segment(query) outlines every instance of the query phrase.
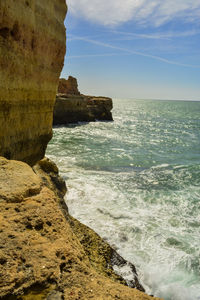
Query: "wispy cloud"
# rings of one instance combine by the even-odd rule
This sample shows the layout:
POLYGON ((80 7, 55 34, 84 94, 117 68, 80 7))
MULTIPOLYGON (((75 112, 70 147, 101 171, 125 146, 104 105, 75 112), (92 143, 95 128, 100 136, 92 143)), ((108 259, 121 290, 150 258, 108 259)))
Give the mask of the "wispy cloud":
POLYGON ((82 17, 92 22, 101 24, 107 26, 116 26, 128 21, 132 20, 137 23, 145 25, 150 25, 158 27, 163 24, 172 20, 181 19, 184 21, 192 22, 200 24, 200 0, 150 0, 88 0, 67 0, 70 12, 77 16, 82 17))
MULTIPOLYGON (((77 40, 79 40, 92 44, 102 47, 107 48, 114 49, 122 52, 122 53, 146 57, 152 59, 160 61, 164 63, 185 67, 196 68, 200 68, 200 65, 194 65, 182 63, 178 63, 180 62, 170 60, 156 55, 153 55, 137 51, 132 50, 127 48, 120 47, 107 43, 99 41, 89 38, 85 37, 81 37, 73 35, 71 35, 72 39, 73 37, 77 40)), ((86 57, 91 56, 92 56, 92 54, 90 55, 86 55, 86 57)), ((84 57, 82 54, 81 57, 84 57)))
POLYGON ((69 59, 84 58, 90 58, 95 57, 93 58, 100 57, 110 57, 115 56, 128 55, 132 55, 128 53, 124 54, 125 53, 121 54, 123 53, 104 53, 102 54, 91 54, 75 55, 68 55, 67 58, 69 59))
POLYGON ((131 38, 134 39, 162 39, 166 40, 174 38, 189 37, 197 35, 200 35, 200 31, 193 29, 194 30, 190 30, 181 32, 166 32, 160 33, 162 32, 157 33, 153 33, 143 34, 131 32, 127 32, 115 30, 112 30, 111 33, 119 35, 130 40, 131 38))

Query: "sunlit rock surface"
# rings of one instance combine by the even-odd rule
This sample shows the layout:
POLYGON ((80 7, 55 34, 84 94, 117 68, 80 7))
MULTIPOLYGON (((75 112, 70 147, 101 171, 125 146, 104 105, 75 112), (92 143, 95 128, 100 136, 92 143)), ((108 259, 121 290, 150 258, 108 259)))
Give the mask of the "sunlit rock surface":
MULTIPOLYGON (((63 63, 65 51, 65 29, 63 23, 66 12, 66 5, 65 0, 0 0, 0 155, 6 157, 0 157, 0 202, 1 206, 0 223, 0 296, 1 300, 71 300, 80 299, 85 300, 92 299, 103 300, 107 299, 148 300, 154 299, 140 291, 126 286, 125 280, 113 271, 112 263, 119 266, 125 263, 108 244, 103 241, 96 233, 70 216, 64 200, 66 189, 65 182, 58 174, 58 169, 55 164, 47 159, 40 160, 44 155, 47 144, 52 134, 52 125, 53 109, 59 76, 63 63)), ((132 286, 143 291, 133 267, 133 275, 132 286)), ((89 97, 87 101, 93 102, 89 97)))
MULTIPOLYGON (((112 263, 120 265, 125 261, 105 242, 92 230, 70 216, 63 198, 66 191, 65 182, 59 177, 56 165, 48 159, 44 159, 36 164, 33 169, 26 163, 10 160, 0 157, 0 197, 1 209, 0 220, 1 224, 0 233, 0 298, 4 300, 36 300, 48 299, 70 300, 81 299, 86 300, 90 299, 101 300, 109 299, 134 300, 152 300, 158 298, 153 298, 136 289, 127 287, 124 279, 113 272, 112 263)), ((143 290, 138 281, 133 267, 133 279, 132 286, 143 290)))
POLYGON ((43 157, 48 142, 51 138, 52 134, 52 116, 59 76, 63 65, 66 41, 65 36, 64 20, 67 8, 65 0, 1 0, 0 3, 0 155, 10 158, 24 161, 32 165, 43 157))
POLYGON ((58 93, 56 99, 54 110, 53 124, 57 125, 80 122, 87 122, 99 120, 104 121, 111 121, 113 120, 111 111, 113 107, 112 99, 107 97, 100 97, 90 96, 84 95, 79 92, 76 78, 69 76, 68 80, 64 79, 59 79, 58 93))
POLYGON ((77 79, 71 76, 69 76, 67 80, 63 78, 59 79, 58 92, 59 93, 63 94, 76 95, 80 95, 80 93, 78 89, 78 86, 77 79))

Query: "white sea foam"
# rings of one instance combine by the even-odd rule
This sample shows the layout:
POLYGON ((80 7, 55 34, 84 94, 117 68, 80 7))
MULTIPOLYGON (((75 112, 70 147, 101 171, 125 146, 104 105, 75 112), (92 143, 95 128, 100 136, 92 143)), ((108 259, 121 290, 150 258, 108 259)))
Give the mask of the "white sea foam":
MULTIPOLYGON (((114 116, 115 122, 107 123, 93 123, 64 128, 56 128, 53 142, 49 145, 48 152, 51 158, 57 162, 61 173, 66 180, 68 188, 66 200, 70 213, 82 222, 91 227, 117 249, 123 257, 136 265, 141 282, 149 293, 162 297, 166 300, 200 300, 200 254, 199 239, 200 217, 200 152, 199 123, 200 103, 194 103, 189 113, 187 103, 143 101, 117 100, 114 104, 114 116), (187 117, 182 118, 187 110, 187 117)), ((123 272, 129 274, 128 270, 123 272)))

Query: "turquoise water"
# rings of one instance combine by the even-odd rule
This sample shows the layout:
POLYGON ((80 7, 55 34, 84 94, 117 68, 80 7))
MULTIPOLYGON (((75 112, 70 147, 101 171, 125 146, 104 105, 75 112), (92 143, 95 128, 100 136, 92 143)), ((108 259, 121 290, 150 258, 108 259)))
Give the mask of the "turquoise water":
POLYGON ((66 180, 68 188, 66 200, 70 213, 75 217, 92 228, 113 245, 122 256, 136 265, 140 279, 145 287, 147 292, 168 300, 195 300, 200 299, 200 102, 136 100, 119 100, 115 99, 113 114, 115 122, 101 122, 73 125, 54 129, 54 137, 48 147, 47 155, 58 164, 61 173, 66 180))

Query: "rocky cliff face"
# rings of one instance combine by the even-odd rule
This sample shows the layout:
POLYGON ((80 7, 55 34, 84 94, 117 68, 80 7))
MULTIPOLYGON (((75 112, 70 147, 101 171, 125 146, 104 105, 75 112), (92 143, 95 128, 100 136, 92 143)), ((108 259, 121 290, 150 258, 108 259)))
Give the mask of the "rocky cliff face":
POLYGON ((111 111, 113 107, 112 99, 108 97, 101 97, 89 96, 85 96, 85 97, 87 101, 87 106, 89 113, 89 115, 93 121, 96 120, 102 120, 113 121, 113 119, 111 111))
POLYGON ((0 1, 0 155, 10 158, 25 161, 32 165, 43 157, 45 152, 46 146, 52 135, 52 115, 59 75, 63 65, 65 50, 65 30, 63 22, 66 14, 66 5, 65 0, 20 0, 16 1, 10 0, 0 1))
POLYGON ((101 120, 111 121, 113 120, 111 111, 113 107, 112 98, 104 97, 87 96, 79 93, 77 79, 71 76, 69 76, 68 80, 64 79, 59 79, 58 93, 56 97, 56 100, 54 109, 53 124, 58 125, 79 122, 88 122, 92 121, 101 120))
POLYGON ((59 81, 58 89, 58 93, 72 95, 80 95, 80 93, 78 89, 78 86, 77 79, 71 76, 69 76, 67 80, 63 78, 62 77, 59 81))
POLYGON ((70 216, 63 198, 66 191, 65 182, 59 177, 56 165, 47 159, 37 161, 43 157, 47 143, 51 137, 52 131, 52 113, 59 75, 62 67, 65 50, 65 31, 63 23, 66 11, 65 0, 0 0, 0 155, 5 156, 0 158, 0 202, 1 206, 0 221, 0 299, 5 300, 84 300, 93 299, 150 300, 156 299, 146 295, 139 290, 144 290, 138 281, 134 266, 129 264, 133 274, 130 286, 140 289, 127 288, 125 280, 113 271, 112 265, 123 266, 127 263, 106 243, 93 231, 70 216), (8 160, 4 157, 13 158, 18 160, 8 160))
POLYGON ((77 95, 57 94, 54 108, 53 117, 53 124, 56 125, 61 125, 71 123, 75 123, 79 121, 88 121, 87 107, 87 103, 86 99, 82 96, 77 95))
MULTIPOLYGON (((64 181, 58 175, 58 169, 50 160, 44 159, 32 168, 23 162, 8 160, 0 156, 0 195, 1 211, 0 220, 1 224, 0 235, 0 299, 5 300, 43 300, 74 300, 78 299, 85 300, 91 299, 102 300, 109 299, 134 300, 151 300, 155 299, 135 289, 127 287, 125 281, 113 272, 112 263, 123 266, 126 262, 105 242, 93 231, 70 216, 67 211, 66 205, 63 199, 66 189, 64 181)), ((132 266, 133 274, 132 285, 142 290, 135 273, 134 266, 132 266)))
POLYGON ((113 109, 112 99, 107 97, 99 97, 80 95, 58 94, 57 93, 56 100, 54 109, 53 122, 54 125, 61 125, 70 123, 83 122, 89 122, 98 120, 105 121, 113 121, 111 110, 113 109))

